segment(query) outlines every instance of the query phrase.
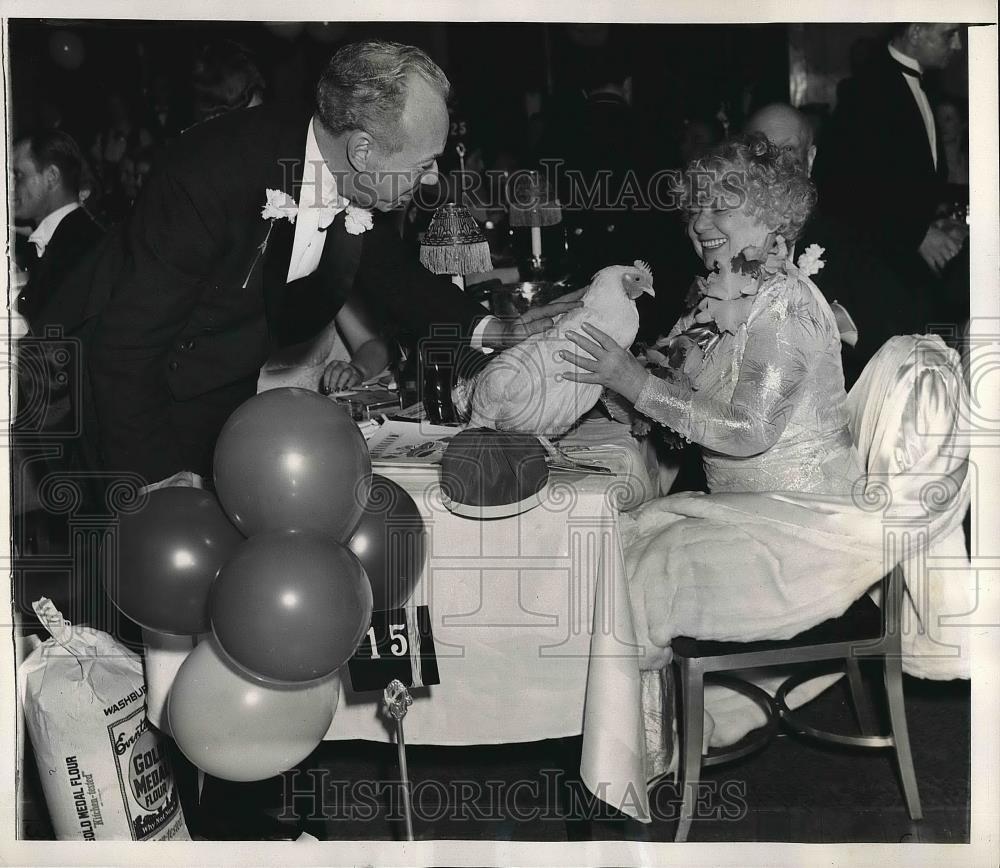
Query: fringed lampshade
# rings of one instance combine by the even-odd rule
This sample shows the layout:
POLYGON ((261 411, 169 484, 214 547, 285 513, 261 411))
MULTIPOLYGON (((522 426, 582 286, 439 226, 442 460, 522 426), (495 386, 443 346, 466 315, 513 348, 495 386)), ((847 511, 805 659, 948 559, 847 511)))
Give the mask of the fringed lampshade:
POLYGON ((531 171, 516 174, 512 180, 508 192, 510 211, 510 227, 540 227, 554 225, 561 222, 561 208, 557 199, 553 196, 537 171, 531 171))
POLYGON ((554 225, 562 222, 561 208, 557 199, 553 196, 537 171, 516 174, 511 182, 508 190, 509 210, 509 222, 511 227, 530 227, 532 256, 531 267, 533 272, 541 273, 543 266, 541 227, 554 225))
POLYGON ((449 203, 437 209, 421 242, 420 261, 427 269, 436 274, 456 275, 460 278, 456 283, 460 286, 465 282, 460 279, 467 274, 490 271, 493 267, 488 243, 480 227, 465 206, 449 203))

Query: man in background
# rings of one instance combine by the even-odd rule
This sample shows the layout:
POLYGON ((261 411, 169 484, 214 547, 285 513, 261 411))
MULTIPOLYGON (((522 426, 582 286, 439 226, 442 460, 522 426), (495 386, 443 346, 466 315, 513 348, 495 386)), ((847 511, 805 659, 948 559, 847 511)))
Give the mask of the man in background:
MULTIPOLYGON (((70 339, 72 330, 52 302, 60 288, 102 240, 103 230, 80 204, 89 189, 86 161, 73 138, 59 130, 42 130, 17 142, 13 150, 14 218, 20 224, 31 227, 23 257, 28 275, 16 298, 16 307, 31 331, 17 341, 16 414, 12 428, 11 472, 15 557, 64 553, 67 545, 67 515, 46 507, 44 481, 79 471, 85 466, 78 430, 81 408, 82 369, 78 343, 70 339)), ((19 583, 15 591, 21 611, 30 611, 30 600, 45 592, 56 599, 63 612, 77 612, 87 592, 71 588, 66 599, 66 581, 49 582, 50 574, 38 570, 32 575, 31 597, 20 599, 25 590, 19 583)))
POLYGON ((908 23, 895 26, 888 42, 857 77, 856 85, 845 92, 831 120, 814 172, 824 210, 850 224, 872 243, 905 284, 912 298, 928 313, 928 323, 938 322, 944 286, 939 278, 950 261, 959 253, 968 233, 965 226, 936 217, 936 208, 942 200, 946 169, 934 117, 923 83, 926 71, 944 69, 961 46, 960 25, 943 23, 908 23))
MULTIPOLYGON (((794 246, 795 259, 810 246, 816 244, 823 248, 823 268, 811 277, 830 303, 837 302, 847 311, 857 328, 858 336, 855 346, 843 345, 843 362, 846 386, 850 388, 874 353, 893 335, 924 331, 929 312, 916 305, 891 267, 883 259, 884 251, 869 248, 847 222, 827 213, 822 196, 794 246)), ((810 174, 818 151, 813 139, 813 129, 807 117, 788 104, 776 103, 760 108, 747 122, 746 131, 762 133, 780 149, 796 160, 806 174, 810 174)))
POLYGON ((86 163, 75 141, 66 133, 55 130, 43 130, 15 144, 13 159, 15 221, 31 224, 34 228, 29 237, 28 282, 17 297, 17 307, 35 331, 41 313, 59 284, 100 241, 104 232, 81 205, 81 187, 86 174, 86 163))

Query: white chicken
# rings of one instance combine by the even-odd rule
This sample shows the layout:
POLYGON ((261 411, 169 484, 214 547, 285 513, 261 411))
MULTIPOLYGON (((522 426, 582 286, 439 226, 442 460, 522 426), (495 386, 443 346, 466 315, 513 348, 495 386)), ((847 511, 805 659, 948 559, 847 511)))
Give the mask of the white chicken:
POLYGON ((639 321, 635 300, 644 292, 654 295, 652 272, 644 262, 636 261, 633 266, 610 266, 597 272, 582 299, 583 307, 561 316, 552 328, 498 354, 465 387, 470 400, 470 425, 544 436, 560 436, 597 403, 602 391, 601 385, 568 381, 562 375, 579 369, 559 356, 563 349, 575 354, 580 349, 563 336, 569 331, 580 331, 583 323, 590 323, 605 332, 624 348, 635 340, 639 321))

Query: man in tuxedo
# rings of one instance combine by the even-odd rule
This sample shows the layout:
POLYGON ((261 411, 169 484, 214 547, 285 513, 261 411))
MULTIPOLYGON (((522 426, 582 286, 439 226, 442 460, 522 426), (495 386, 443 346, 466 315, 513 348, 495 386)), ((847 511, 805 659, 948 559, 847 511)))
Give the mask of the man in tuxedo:
POLYGON ((27 261, 29 280, 18 296, 17 307, 35 331, 39 316, 59 284, 99 242, 103 231, 80 205, 81 182, 85 172, 85 162, 76 142, 64 132, 45 130, 19 141, 15 146, 13 155, 14 197, 14 215, 16 220, 35 226, 28 239, 29 247, 27 261))
POLYGON ((936 277, 960 249, 963 238, 934 218, 941 196, 944 171, 933 114, 923 86, 924 71, 944 68, 961 46, 959 25, 941 23, 910 23, 897 25, 887 46, 877 53, 836 108, 818 156, 814 173, 824 209, 848 222, 873 243, 912 290, 924 293, 924 300, 933 308, 936 277))
POLYGON ((410 199, 414 189, 432 175, 448 134, 447 77, 422 50, 397 43, 369 42, 346 45, 336 53, 318 83, 315 108, 298 111, 275 105, 238 110, 190 129, 168 146, 128 220, 111 236, 84 278, 91 292, 78 318, 98 314, 88 352, 103 468, 138 473, 152 484, 184 471, 209 473, 215 440, 229 413, 255 393, 258 370, 273 348, 306 340, 328 325, 348 300, 363 306, 383 325, 400 325, 422 334, 449 332, 463 350, 500 348, 551 326, 552 317, 577 305, 559 302, 507 321, 491 317, 443 277, 432 275, 408 255, 387 212, 410 199), (262 213, 269 197, 288 206, 262 213))
MULTIPOLYGON (((67 551, 67 516, 49 508, 42 491, 46 479, 79 471, 85 464, 76 435, 79 406, 77 397, 81 375, 79 355, 72 343, 62 340, 63 334, 46 332, 47 308, 68 276, 99 244, 103 231, 80 205, 82 186, 86 177, 86 163, 74 139, 62 131, 42 130, 15 143, 12 159, 14 217, 18 222, 32 226, 23 259, 29 276, 16 298, 16 308, 29 325, 31 331, 17 342, 17 386, 19 411, 12 426, 11 475, 13 493, 14 543, 18 558, 50 555, 67 551)), ((49 574, 41 570, 30 587, 37 596, 40 581, 55 596, 64 611, 78 611, 76 589, 65 597, 65 584, 51 583, 49 574)), ((16 601, 21 611, 30 612, 30 600, 19 582, 16 601)))
MULTIPOLYGON (((830 303, 838 302, 847 312, 857 327, 858 336, 855 345, 842 344, 845 384, 850 388, 874 353, 893 335, 922 331, 927 321, 927 312, 919 308, 891 267, 883 261, 881 251, 873 249, 852 229, 851 225, 827 212, 822 197, 794 245, 793 253, 796 257, 813 244, 823 247, 824 267, 811 277, 830 303)), ((761 108, 747 121, 746 132, 761 132, 780 149, 797 161, 806 174, 810 174, 817 154, 812 127, 805 115, 788 104, 776 103, 761 108)))

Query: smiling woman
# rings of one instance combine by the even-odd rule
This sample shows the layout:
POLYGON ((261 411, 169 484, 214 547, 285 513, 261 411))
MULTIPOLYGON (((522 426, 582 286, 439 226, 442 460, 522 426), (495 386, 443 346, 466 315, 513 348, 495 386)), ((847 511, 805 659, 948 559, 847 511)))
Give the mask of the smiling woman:
POLYGON ((757 133, 726 142, 707 156, 691 162, 674 190, 680 206, 689 213, 688 232, 696 251, 710 268, 725 268, 729 261, 747 246, 759 246, 771 231, 791 242, 798 236, 816 203, 816 190, 791 155, 781 152, 763 134, 757 133))
POLYGON ((579 357, 577 364, 590 374, 577 374, 619 392, 649 418, 701 446, 710 491, 808 491, 847 495, 861 470, 846 424, 845 395, 837 324, 828 304, 811 281, 789 259, 789 246, 803 226, 816 199, 814 188, 795 162, 758 133, 735 138, 687 166, 686 202, 690 217, 688 232, 695 249, 713 273, 693 286, 691 309, 676 324, 661 347, 668 364, 653 377, 622 349, 608 344, 601 333, 570 337, 593 358, 579 357))

